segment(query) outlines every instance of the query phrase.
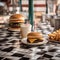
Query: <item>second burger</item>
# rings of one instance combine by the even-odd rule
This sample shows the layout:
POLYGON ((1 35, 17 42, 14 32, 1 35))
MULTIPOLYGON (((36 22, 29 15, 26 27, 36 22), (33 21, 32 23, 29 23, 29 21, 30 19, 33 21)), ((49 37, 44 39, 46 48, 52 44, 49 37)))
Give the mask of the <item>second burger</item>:
POLYGON ((20 28, 21 24, 24 24, 25 20, 24 16, 20 14, 14 14, 10 17, 9 22, 9 30, 16 31, 20 31, 20 28))

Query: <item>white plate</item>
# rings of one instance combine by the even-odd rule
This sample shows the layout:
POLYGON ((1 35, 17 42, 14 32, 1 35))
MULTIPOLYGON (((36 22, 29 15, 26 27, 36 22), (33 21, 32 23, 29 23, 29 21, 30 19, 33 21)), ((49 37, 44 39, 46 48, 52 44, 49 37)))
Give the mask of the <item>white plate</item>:
POLYGON ((27 42, 27 38, 24 38, 20 41, 23 43, 29 45, 40 45, 45 44, 49 41, 46 40, 41 41, 43 42, 35 43, 29 43, 27 42))

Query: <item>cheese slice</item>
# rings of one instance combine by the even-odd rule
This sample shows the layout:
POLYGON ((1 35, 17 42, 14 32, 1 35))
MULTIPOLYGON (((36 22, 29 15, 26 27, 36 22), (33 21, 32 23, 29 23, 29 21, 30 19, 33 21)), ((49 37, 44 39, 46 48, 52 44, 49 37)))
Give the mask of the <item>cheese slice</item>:
POLYGON ((30 43, 32 43, 37 39, 29 39, 30 43))

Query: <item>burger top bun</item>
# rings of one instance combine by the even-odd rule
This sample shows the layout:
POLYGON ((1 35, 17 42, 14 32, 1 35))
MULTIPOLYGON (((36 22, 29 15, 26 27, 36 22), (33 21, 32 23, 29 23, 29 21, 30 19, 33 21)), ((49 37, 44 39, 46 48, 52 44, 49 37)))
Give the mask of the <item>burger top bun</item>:
POLYGON ((28 33, 27 38, 32 39, 30 38, 38 39, 42 38, 42 34, 38 32, 30 32, 32 33, 28 33))
POLYGON ((10 22, 25 22, 25 19, 23 15, 19 14, 13 14, 10 18, 10 22))

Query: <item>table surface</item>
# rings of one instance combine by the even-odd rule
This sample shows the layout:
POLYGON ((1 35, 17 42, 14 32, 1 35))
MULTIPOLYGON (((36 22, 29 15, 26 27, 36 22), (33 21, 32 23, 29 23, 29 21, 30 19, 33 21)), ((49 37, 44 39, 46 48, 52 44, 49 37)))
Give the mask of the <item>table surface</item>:
POLYGON ((4 29, 0 29, 0 60, 60 60, 60 44, 56 43, 49 42, 46 44, 38 46, 30 46, 22 44, 21 41, 20 32, 9 31, 7 28, 2 28, 4 29))

